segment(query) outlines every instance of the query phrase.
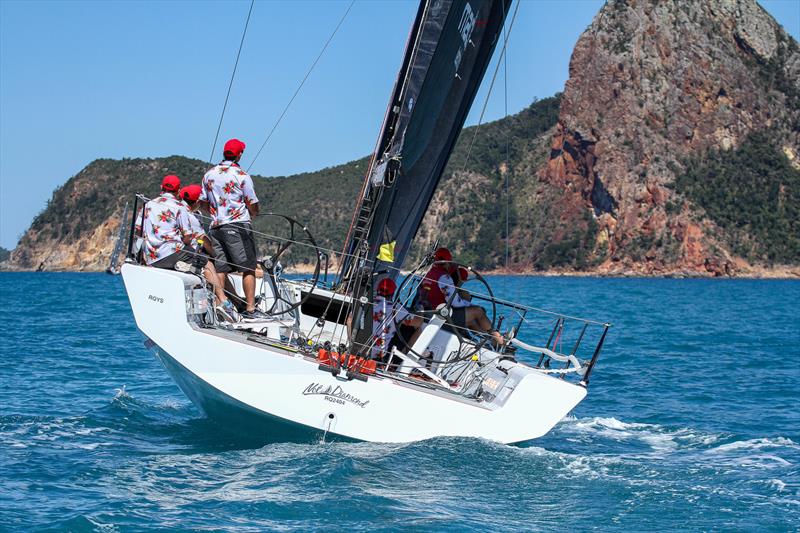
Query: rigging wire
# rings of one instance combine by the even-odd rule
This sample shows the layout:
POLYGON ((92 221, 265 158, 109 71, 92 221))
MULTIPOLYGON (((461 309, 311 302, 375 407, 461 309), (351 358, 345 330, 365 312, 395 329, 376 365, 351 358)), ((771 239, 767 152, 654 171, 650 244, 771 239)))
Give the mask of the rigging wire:
POLYGON ((272 127, 266 138, 253 159, 247 169, 248 173, 258 158, 287 112, 289 108, 297 96, 336 34, 344 22, 356 0, 351 0, 345 12, 313 62, 280 115, 272 127))
POLYGON ((210 165, 214 158, 214 154, 219 137, 219 135, 223 121, 236 72, 248 27, 254 5, 255 0, 251 0, 251 2, 245 24, 237 54, 233 70, 227 91, 224 103, 219 121, 214 140, 208 162, 210 165))
POLYGON ((482 124, 485 113, 496 79, 500 66, 505 55, 509 38, 514 25, 521 2, 517 2, 511 22, 508 28, 508 33, 505 35, 500 57, 493 73, 492 79, 482 108, 478 123, 475 128, 475 131, 469 145, 462 170, 463 174, 466 170, 469 160, 477 135, 482 124))
MULTIPOLYGON (((505 151, 505 171, 504 175, 505 181, 505 250, 504 265, 507 276, 508 271, 510 218, 509 213, 510 206, 509 185, 510 166, 509 159, 509 148, 510 126, 507 122, 506 126, 505 151)), ((508 117, 508 80, 507 57, 507 53, 503 55, 504 69, 504 115, 507 120, 508 117)), ((503 27, 504 39, 504 43, 508 42, 505 25, 503 27)), ((504 282, 504 289, 508 285, 504 282)))
MULTIPOLYGON (((517 2, 512 18, 507 30, 505 23, 503 26, 503 46, 490 83, 474 133, 470 142, 461 172, 465 173, 467 168, 473 147, 483 121, 488 104, 501 64, 504 66, 504 77, 505 95, 504 99, 505 111, 505 116, 508 117, 507 74, 507 63, 506 54, 509 38, 515 22, 521 2, 517 2)), ((509 199, 508 174, 509 170, 508 165, 508 137, 509 133, 507 130, 506 135, 506 161, 505 184, 506 214, 505 245, 505 267, 508 268, 509 244, 509 199)))

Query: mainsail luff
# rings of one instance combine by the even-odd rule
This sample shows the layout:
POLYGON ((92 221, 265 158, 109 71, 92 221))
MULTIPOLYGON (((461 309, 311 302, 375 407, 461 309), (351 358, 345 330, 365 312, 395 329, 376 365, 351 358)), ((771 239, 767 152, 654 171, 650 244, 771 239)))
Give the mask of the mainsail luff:
POLYGON ((375 261, 380 245, 395 242, 393 261, 389 262, 392 277, 401 268, 446 165, 499 38, 511 0, 435 0, 421 2, 375 152, 367 173, 365 187, 356 207, 353 226, 348 234, 340 280, 351 278, 358 269, 365 267, 371 271, 376 269, 375 261))

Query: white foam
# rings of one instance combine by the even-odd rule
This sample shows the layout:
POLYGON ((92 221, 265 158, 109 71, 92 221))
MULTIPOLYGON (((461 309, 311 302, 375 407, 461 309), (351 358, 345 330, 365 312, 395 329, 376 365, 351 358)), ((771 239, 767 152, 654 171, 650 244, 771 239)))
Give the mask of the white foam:
POLYGON ((755 450, 773 447, 787 447, 795 449, 800 449, 800 447, 790 439, 783 437, 777 437, 775 438, 760 438, 741 441, 736 441, 731 443, 723 444, 709 451, 713 453, 718 452, 725 453, 740 450, 755 450))
POLYGON ((126 385, 123 385, 121 388, 115 389, 115 394, 112 400, 116 400, 131 399, 133 398, 131 394, 129 394, 126 390, 126 385))
POLYGON ((771 479, 770 481, 769 479, 769 484, 775 488, 778 492, 783 492, 786 487, 786 483, 779 479, 771 479))
POLYGON ((652 424, 622 421, 612 417, 596 417, 585 419, 565 419, 561 426, 562 431, 612 439, 619 442, 630 441, 640 441, 647 445, 656 453, 669 453, 684 447, 707 446, 719 440, 720 435, 710 434, 702 434, 693 429, 684 428, 673 430, 656 424, 652 424))

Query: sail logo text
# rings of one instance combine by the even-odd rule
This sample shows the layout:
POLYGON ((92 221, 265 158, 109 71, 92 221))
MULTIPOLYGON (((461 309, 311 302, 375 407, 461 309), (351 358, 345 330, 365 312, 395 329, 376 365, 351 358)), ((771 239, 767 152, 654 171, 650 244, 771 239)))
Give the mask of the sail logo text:
POLYGON ((458 30, 464 44, 458 49, 454 62, 456 73, 462 60, 463 54, 470 40, 470 38, 476 24, 476 16, 469 3, 467 1, 458 26, 458 30))
POLYGON ((163 304, 164 303, 164 299, 162 297, 158 297, 153 295, 149 295, 148 298, 148 299, 157 303, 159 303, 163 304))
POLYGON ((324 396, 325 400, 342 405, 348 402, 363 408, 369 403, 369 400, 363 401, 358 398, 343 391, 343 389, 339 386, 326 386, 316 383, 312 383, 305 388, 302 393, 304 395, 320 395, 324 396))

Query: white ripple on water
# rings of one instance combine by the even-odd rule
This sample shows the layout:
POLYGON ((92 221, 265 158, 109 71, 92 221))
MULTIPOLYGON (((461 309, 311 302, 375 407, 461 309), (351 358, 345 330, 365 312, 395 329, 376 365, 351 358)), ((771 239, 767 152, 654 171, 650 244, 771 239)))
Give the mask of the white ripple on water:
MULTIPOLYGON (((598 438, 624 443, 644 443, 652 451, 647 454, 635 453, 616 453, 611 456, 595 454, 583 456, 566 454, 563 458, 567 471, 596 478, 608 476, 608 466, 613 464, 613 458, 623 461, 639 458, 644 459, 650 457, 662 460, 670 455, 675 462, 688 460, 693 464, 698 462, 709 468, 725 471, 764 470, 787 468, 794 464, 785 457, 795 457, 800 446, 787 437, 757 438, 719 443, 734 436, 701 432, 688 428, 671 429, 657 424, 626 422, 613 418, 596 417, 581 419, 569 417, 559 425, 557 431, 568 436, 573 435, 583 442, 597 442, 598 438)), ((772 490, 783 490, 782 480, 776 480, 772 490)), ((650 477, 645 471, 639 474, 650 477)))
POLYGON ((0 432, 0 444, 15 448, 28 448, 34 446, 41 446, 65 450, 70 449, 78 449, 93 450, 101 446, 112 446, 111 442, 104 441, 94 442, 85 442, 85 439, 111 433, 110 428, 100 427, 85 427, 83 419, 79 418, 57 418, 50 420, 29 420, 20 422, 14 427, 0 432))
POLYGON ((775 437, 773 438, 759 438, 730 442, 705 451, 705 461, 720 466, 759 469, 771 469, 791 466, 792 462, 777 454, 781 450, 793 452, 800 450, 800 446, 790 439, 783 437, 775 437))
POLYGON ((723 444, 709 451, 712 452, 730 452, 736 450, 758 450, 766 448, 785 447, 800 450, 800 446, 790 439, 783 437, 777 437, 773 438, 759 438, 723 444))
POLYGON ((559 429, 563 433, 592 438, 600 437, 619 442, 630 441, 640 441, 651 449, 653 454, 668 454, 687 448, 707 447, 717 442, 723 437, 718 434, 704 433, 688 428, 670 429, 657 424, 630 422, 624 422, 612 417, 595 417, 583 419, 569 417, 560 424, 559 429))

